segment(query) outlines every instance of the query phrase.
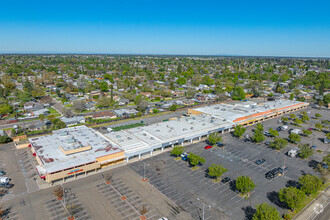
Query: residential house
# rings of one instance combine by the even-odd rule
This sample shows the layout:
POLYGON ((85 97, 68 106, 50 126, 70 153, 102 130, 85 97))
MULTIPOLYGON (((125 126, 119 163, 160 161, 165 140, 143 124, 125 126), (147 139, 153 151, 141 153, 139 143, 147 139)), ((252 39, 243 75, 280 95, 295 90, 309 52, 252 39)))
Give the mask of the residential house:
POLYGON ((39 110, 44 108, 44 105, 36 102, 28 102, 24 104, 24 110, 29 111, 34 111, 39 110))
POLYGON ((62 117, 61 120, 68 126, 70 126, 80 124, 85 123, 85 118, 82 116, 75 116, 71 118, 62 117))
POLYGON ((112 119, 117 117, 117 115, 110 111, 105 111, 101 112, 97 112, 93 114, 92 113, 92 118, 95 119, 112 119))

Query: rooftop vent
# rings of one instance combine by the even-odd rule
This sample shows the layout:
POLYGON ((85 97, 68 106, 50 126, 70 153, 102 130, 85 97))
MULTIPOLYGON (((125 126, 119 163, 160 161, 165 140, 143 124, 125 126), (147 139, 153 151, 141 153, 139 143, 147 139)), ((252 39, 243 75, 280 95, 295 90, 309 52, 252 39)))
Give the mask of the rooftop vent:
POLYGON ((132 140, 132 138, 131 137, 127 137, 127 140, 132 140))

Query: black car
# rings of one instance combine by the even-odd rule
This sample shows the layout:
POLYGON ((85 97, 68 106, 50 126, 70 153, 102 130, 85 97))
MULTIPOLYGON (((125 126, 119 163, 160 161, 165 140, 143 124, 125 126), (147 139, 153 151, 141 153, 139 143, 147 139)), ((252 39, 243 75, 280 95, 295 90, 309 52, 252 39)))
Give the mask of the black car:
POLYGON ((0 171, 0 176, 5 175, 7 173, 4 171, 0 171))
POLYGON ((0 189, 1 187, 4 188, 11 188, 15 185, 13 184, 8 183, 6 184, 0 184, 0 189))
POLYGON ((265 145, 270 145, 270 141, 266 141, 268 142, 265 142, 265 145))
POLYGON ((279 176, 280 172, 279 172, 278 168, 276 168, 266 173, 265 175, 267 179, 271 179, 276 177, 279 176))
POLYGON ((230 178, 228 177, 226 177, 222 179, 221 182, 224 183, 231 181, 230 180, 230 178))
POLYGON ((264 163, 265 161, 265 159, 260 159, 255 162, 257 165, 260 165, 264 163))

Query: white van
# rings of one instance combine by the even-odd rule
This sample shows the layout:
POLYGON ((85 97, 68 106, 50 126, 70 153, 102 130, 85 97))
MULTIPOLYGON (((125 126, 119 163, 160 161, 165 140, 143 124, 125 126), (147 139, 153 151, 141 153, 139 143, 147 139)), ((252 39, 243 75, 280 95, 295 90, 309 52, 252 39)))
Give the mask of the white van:
POLYGON ((0 177, 0 184, 7 184, 12 180, 10 178, 6 177, 0 177))
POLYGON ((298 155, 299 149, 300 148, 295 148, 291 149, 289 152, 288 150, 288 154, 287 152, 288 156, 292 157, 296 157, 297 153, 298 155))

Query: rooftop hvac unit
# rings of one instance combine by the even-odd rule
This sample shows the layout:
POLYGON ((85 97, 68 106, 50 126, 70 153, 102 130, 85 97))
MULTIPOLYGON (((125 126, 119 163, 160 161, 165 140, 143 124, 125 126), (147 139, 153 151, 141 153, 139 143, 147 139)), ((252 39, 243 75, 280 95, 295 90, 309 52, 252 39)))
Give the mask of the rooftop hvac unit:
POLYGON ((221 109, 218 107, 214 107, 214 109, 221 109))
POLYGON ((211 119, 210 123, 214 123, 214 120, 211 119))
POLYGON ((226 108, 222 108, 221 111, 226 111, 226 108))
POLYGON ((193 130, 195 128, 192 127, 189 129, 193 130))
POLYGON ((147 136, 147 134, 143 133, 143 136, 147 136))
POLYGON ((187 129, 185 128, 183 128, 183 131, 187 131, 187 129))
POLYGON ((120 138, 121 136, 120 135, 116 135, 116 138, 120 138))
POLYGON ((196 117, 193 117, 193 120, 196 120, 196 117))
POLYGON ((131 137, 127 137, 127 140, 132 140, 132 138, 131 137))
POLYGON ((154 140, 154 138, 152 137, 149 138, 152 140, 154 140))
POLYGON ((158 130, 157 128, 156 132, 160 132, 159 128, 158 130))
POLYGON ((202 126, 205 126, 207 124, 203 123, 202 126))

